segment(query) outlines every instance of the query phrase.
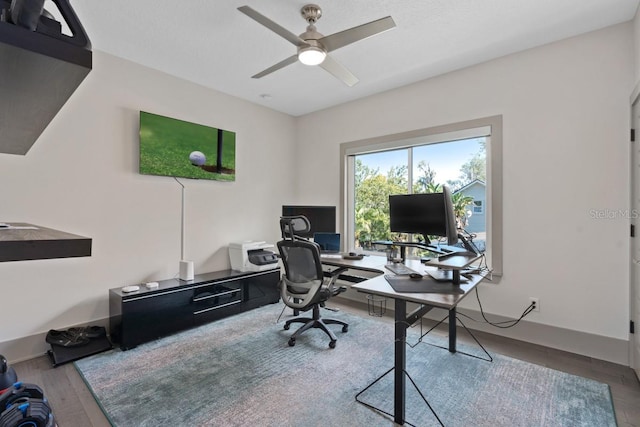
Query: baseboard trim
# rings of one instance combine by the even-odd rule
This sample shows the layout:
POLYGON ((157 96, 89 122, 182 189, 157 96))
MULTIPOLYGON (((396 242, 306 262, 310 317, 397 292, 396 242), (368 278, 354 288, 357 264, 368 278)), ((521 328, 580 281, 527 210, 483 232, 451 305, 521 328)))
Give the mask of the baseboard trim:
MULTIPOLYGON (((462 317, 464 324, 470 329, 517 340, 610 362, 630 367, 629 352, 629 341, 537 323, 525 320, 520 321, 517 326, 507 329, 497 328, 486 323, 474 322, 462 317)), ((366 295, 361 293, 348 292, 337 297, 360 305, 364 304, 363 309, 367 309, 366 295)), ((442 309, 436 309, 429 313, 426 317, 432 320, 439 321, 446 316, 446 311, 442 309)), ((483 319, 479 311, 459 308, 458 311, 475 319, 483 319)), ((501 316, 488 314, 492 322, 508 321, 513 319, 501 316)), ((386 306, 387 312, 393 312, 392 300, 388 300, 386 306)))
MULTIPOLYGON (((50 345, 45 340, 48 331, 7 341, 0 342, 0 352, 7 360, 11 364, 28 360, 45 355, 47 351, 51 349, 50 345)), ((68 327, 101 326, 108 328, 109 318, 105 318, 88 323, 90 324, 73 325, 68 327)))
MULTIPOLYGON (((557 327, 522 320, 516 327, 508 329, 499 329, 488 324, 462 320, 469 329, 480 331, 513 339, 586 356, 630 367, 629 352, 629 341, 557 327)), ((41 333, 4 342, 0 342, 0 353, 11 363, 16 363, 44 355, 51 347, 45 342, 46 332, 41 333)), ((353 293, 340 294, 337 298, 357 303, 367 310, 365 294, 353 293)), ((439 321, 447 314, 443 311, 435 310, 429 314, 428 318, 439 321)), ((466 309, 459 309, 460 312, 477 319, 481 318, 480 312, 466 309)), ((105 318, 90 323, 91 325, 108 327, 109 319, 105 318)), ((511 319, 495 315, 490 315, 492 322, 506 321, 511 319)), ((393 312, 393 304, 387 304, 386 310, 393 312)), ((74 326, 88 326, 88 324, 74 326)))
MULTIPOLYGON (((558 327, 522 320, 515 327, 507 329, 497 328, 486 323, 468 321, 462 320, 468 328, 535 344, 614 363, 626 366, 630 366, 629 355, 629 341, 558 327)), ((459 312, 477 319, 481 319, 481 313, 477 311, 459 308, 459 312)), ((496 315, 489 315, 492 322, 510 321, 514 319, 496 315)))

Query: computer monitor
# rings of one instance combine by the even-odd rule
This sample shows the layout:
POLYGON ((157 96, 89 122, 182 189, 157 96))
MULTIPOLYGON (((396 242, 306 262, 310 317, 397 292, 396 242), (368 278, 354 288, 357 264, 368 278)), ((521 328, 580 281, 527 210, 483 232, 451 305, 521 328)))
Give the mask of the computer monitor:
POLYGON ((390 231, 400 233, 422 234, 427 244, 429 243, 429 236, 446 236, 446 228, 447 226, 444 199, 442 193, 429 193, 425 194, 389 195, 390 231))
POLYGON ((450 190, 445 186, 442 193, 411 194, 403 195, 389 195, 390 232, 422 234, 426 244, 430 244, 429 236, 447 237, 447 245, 456 245, 458 238, 455 215, 450 190))
POLYGON ((313 241, 320 246, 321 252, 326 253, 336 253, 340 252, 341 240, 341 235, 338 233, 316 232, 313 237, 313 241))
POLYGON ((445 185, 443 188, 443 193, 444 203, 446 218, 446 230, 447 244, 452 246, 457 244, 459 235, 457 227, 457 221, 454 210, 453 206, 452 195, 449 187, 445 185))
POLYGON ((306 233, 300 234, 301 237, 310 238, 317 232, 321 232, 336 233, 336 206, 313 206, 291 205, 282 205, 282 216, 290 216, 303 215, 310 221, 310 230, 306 233))
POLYGON ((465 249, 470 252, 480 255, 482 253, 472 240, 471 238, 467 238, 464 234, 458 231, 457 225, 457 221, 453 207, 452 196, 449 187, 443 185, 443 193, 445 201, 445 206, 447 214, 447 235, 448 245, 452 246, 458 244, 458 241, 462 242, 465 249))

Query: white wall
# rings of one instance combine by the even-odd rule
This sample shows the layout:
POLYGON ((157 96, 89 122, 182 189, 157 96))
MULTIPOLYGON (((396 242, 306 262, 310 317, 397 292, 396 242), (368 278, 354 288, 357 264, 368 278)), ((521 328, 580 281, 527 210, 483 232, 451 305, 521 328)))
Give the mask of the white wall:
MULTIPOLYGON (((93 238, 93 256, 85 258, 11 262, 0 263, 0 310, 3 320, 0 330, 0 343, 44 332, 51 328, 63 328, 108 317, 108 289, 145 281, 171 278, 177 275, 180 252, 180 214, 181 188, 172 178, 138 175, 138 123, 140 110, 235 131, 237 135, 236 181, 232 183, 213 181, 182 180, 186 187, 186 257, 194 261, 196 273, 229 268, 227 245, 231 241, 262 240, 273 242, 279 237, 278 219, 281 205, 293 194, 292 173, 281 164, 294 164, 290 148, 294 142, 295 125, 292 117, 166 75, 100 52, 94 52, 94 68, 25 157, 0 154, 0 222, 27 222, 93 238)), ((35 106, 38 94, 32 94, 35 106)))
MULTIPOLYGON (((301 199, 318 199, 339 205, 339 144, 343 143, 494 115, 503 115, 504 203, 504 275, 500 283, 481 286, 480 294, 486 312, 512 317, 518 316, 528 304, 528 297, 539 297, 541 310, 528 316, 529 321, 628 341, 629 303, 628 219, 624 217, 593 219, 592 211, 628 209, 629 189, 629 97, 633 87, 633 28, 630 22, 599 31, 505 57, 385 93, 305 116, 298 119, 298 157, 315 160, 301 165, 298 193, 301 199)), ((477 309, 475 298, 467 298, 463 307, 477 309)))

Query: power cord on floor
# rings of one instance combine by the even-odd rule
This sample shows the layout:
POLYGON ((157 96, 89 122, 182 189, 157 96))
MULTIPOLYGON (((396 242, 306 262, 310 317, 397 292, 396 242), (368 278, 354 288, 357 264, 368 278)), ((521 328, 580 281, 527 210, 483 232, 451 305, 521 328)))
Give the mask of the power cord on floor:
MULTIPOLYGON (((493 322, 487 319, 485 315, 479 295, 478 289, 476 286, 475 290, 477 299, 482 317, 484 320, 484 322, 495 327, 505 329, 510 328, 515 326, 525 317, 532 312, 535 308, 535 303, 532 302, 523 312, 518 319, 514 319, 498 322, 493 322)), ((463 313, 457 312, 458 316, 462 316, 476 322, 482 322, 474 318, 463 313)))

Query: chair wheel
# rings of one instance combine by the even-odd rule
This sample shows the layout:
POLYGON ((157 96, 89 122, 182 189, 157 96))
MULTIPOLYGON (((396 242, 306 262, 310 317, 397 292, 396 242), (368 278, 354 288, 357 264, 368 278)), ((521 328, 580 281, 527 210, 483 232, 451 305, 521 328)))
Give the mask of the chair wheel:
POLYGON ((330 341, 329 346, 329 347, 333 349, 334 348, 336 347, 336 341, 330 341))
POLYGON ((290 325, 289 323, 285 323, 284 326, 284 330, 288 330, 290 329, 290 325))
POLYGON ((344 333, 348 332, 348 325, 344 325, 342 328, 342 332, 344 333))
MULTIPOLYGON (((290 338, 288 342, 288 345, 291 346, 295 346, 296 341, 295 338, 290 338)), ((335 347, 335 344, 334 345, 335 347)))

